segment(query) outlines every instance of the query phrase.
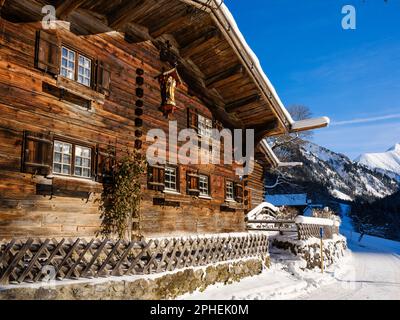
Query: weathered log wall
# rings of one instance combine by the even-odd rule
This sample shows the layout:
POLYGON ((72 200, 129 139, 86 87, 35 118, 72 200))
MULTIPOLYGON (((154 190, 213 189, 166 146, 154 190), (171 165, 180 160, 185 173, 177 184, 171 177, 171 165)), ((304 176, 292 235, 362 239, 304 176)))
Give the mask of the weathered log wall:
MULTIPOLYGON (((149 42, 130 44, 124 41, 123 35, 115 32, 88 36, 77 36, 66 30, 58 30, 62 42, 80 50, 86 55, 106 62, 110 65, 111 75, 110 93, 107 97, 94 98, 89 109, 62 100, 44 91, 44 82, 55 87, 60 86, 55 78, 35 68, 35 40, 39 24, 16 24, 0 19, 0 238, 23 237, 68 237, 72 236, 92 237, 98 229, 100 223, 97 199, 102 189, 102 183, 72 178, 50 177, 21 173, 23 140, 23 135, 26 130, 39 133, 49 133, 103 148, 111 145, 116 147, 117 155, 126 148, 133 148, 135 130, 139 129, 145 134, 149 129, 158 128, 168 131, 168 121, 158 109, 160 102, 159 86, 155 78, 166 65, 160 61, 158 50, 149 42), (140 129, 135 124, 136 80, 137 67, 144 70, 143 125, 140 129), (39 190, 38 186, 50 186, 60 192, 47 195, 39 190)), ((244 213, 247 205, 235 205, 223 211, 225 179, 237 181, 233 168, 229 166, 208 165, 194 168, 211 176, 211 200, 199 199, 186 194, 186 172, 190 167, 180 166, 180 195, 172 195, 157 191, 147 190, 146 177, 143 177, 143 230, 145 235, 202 232, 227 232, 244 230, 244 213), (154 198, 166 198, 163 205, 155 205, 154 198)), ((187 127, 187 107, 194 107, 206 116, 211 117, 211 112, 196 98, 190 95, 187 85, 183 85, 177 90, 176 97, 178 110, 169 120, 177 120, 179 130, 187 127)), ((251 177, 251 207, 262 201, 262 168, 257 164, 255 178, 251 177)), ((146 151, 148 144, 144 143, 142 151, 146 151)))

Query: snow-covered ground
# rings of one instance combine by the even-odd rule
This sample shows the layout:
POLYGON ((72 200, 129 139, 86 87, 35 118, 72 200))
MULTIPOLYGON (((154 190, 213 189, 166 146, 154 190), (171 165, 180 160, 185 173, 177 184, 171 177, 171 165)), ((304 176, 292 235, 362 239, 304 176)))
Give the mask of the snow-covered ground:
POLYGON ((341 232, 347 237, 349 249, 339 264, 329 267, 323 275, 318 269, 311 270, 303 270, 304 263, 294 257, 282 252, 271 252, 272 267, 258 276, 244 279, 240 282, 228 285, 219 284, 209 287, 203 292, 197 292, 185 295, 181 299, 293 299, 400 299, 400 242, 397 242, 365 235, 360 244, 358 241, 359 235, 352 230, 350 220, 344 216, 341 232))

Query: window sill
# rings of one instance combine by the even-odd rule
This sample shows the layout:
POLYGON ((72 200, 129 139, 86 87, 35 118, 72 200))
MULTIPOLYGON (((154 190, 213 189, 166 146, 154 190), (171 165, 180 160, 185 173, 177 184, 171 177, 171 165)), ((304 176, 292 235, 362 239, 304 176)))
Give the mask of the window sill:
POLYGON ((177 191, 172 190, 168 190, 164 189, 163 192, 165 194, 180 195, 181 195, 181 193, 177 191))
POLYGON ((237 202, 233 199, 225 199, 225 202, 231 204, 237 204, 237 202))
POLYGON ((212 200, 212 197, 203 195, 201 195, 200 194, 199 199, 208 200, 212 200))
POLYGON ((97 182, 92 178, 88 178, 75 176, 53 173, 48 175, 47 174, 46 178, 53 179, 68 180, 73 181, 84 182, 92 184, 99 184, 101 183, 97 182))
POLYGON ((56 86, 61 89, 64 89, 70 92, 87 100, 92 101, 93 101, 100 104, 104 104, 105 100, 105 94, 100 93, 92 89, 92 88, 79 83, 76 81, 66 78, 62 76, 58 75, 57 77, 57 81, 56 86))

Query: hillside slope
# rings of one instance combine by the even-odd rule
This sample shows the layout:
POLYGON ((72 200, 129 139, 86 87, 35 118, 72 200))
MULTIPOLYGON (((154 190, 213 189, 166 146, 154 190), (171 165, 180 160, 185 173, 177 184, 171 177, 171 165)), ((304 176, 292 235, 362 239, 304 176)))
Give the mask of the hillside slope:
MULTIPOLYGON (((307 192, 311 198, 315 201, 323 203, 330 199, 336 199, 348 201, 352 201, 357 198, 369 201, 373 201, 378 198, 382 198, 392 194, 398 190, 398 181, 383 172, 377 172, 360 163, 354 162, 344 155, 336 153, 325 148, 310 142, 305 143, 290 150, 290 158, 296 161, 301 161, 304 165, 301 167, 280 169, 284 174, 288 176, 287 180, 294 184, 283 184, 273 189, 266 191, 271 194, 282 193, 292 193, 307 192)), ((276 177, 277 173, 268 174, 266 184, 271 184, 276 177)))

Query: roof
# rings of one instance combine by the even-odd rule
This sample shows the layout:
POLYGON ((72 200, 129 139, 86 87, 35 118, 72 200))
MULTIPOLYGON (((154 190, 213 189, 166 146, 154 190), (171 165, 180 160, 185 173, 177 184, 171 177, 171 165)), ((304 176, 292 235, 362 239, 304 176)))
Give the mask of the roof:
MULTIPOLYGON (((57 3, 56 10, 58 19, 71 22, 71 29, 78 35, 100 34, 115 31, 122 33, 129 44, 149 41, 161 51, 167 47, 170 52, 166 58, 178 63, 178 72, 192 93, 204 102, 218 119, 228 128, 254 129, 257 147, 265 137, 319 128, 329 125, 328 117, 299 121, 294 121, 283 104, 271 82, 263 70, 257 57, 247 44, 227 6, 220 0, 69 0, 56 2, 50 0, 22 1, 6 1, 1 11, 1 16, 16 22, 42 21, 43 15, 41 11, 44 5, 57 3)), ((272 159, 273 150, 267 150, 267 158, 272 159)))
POLYGON ((266 201, 267 201, 275 206, 301 206, 308 205, 307 200, 307 194, 275 194, 273 195, 266 195, 266 201))

